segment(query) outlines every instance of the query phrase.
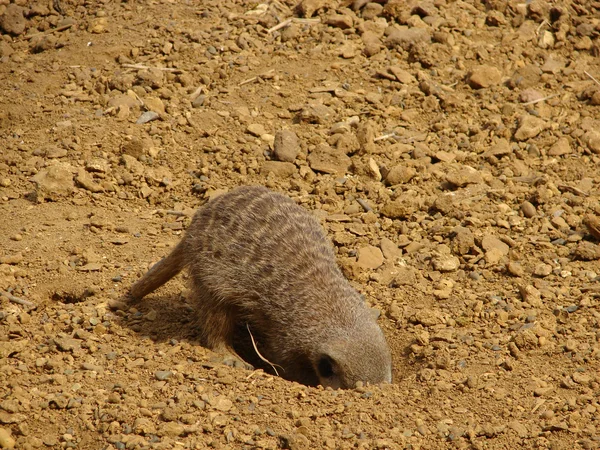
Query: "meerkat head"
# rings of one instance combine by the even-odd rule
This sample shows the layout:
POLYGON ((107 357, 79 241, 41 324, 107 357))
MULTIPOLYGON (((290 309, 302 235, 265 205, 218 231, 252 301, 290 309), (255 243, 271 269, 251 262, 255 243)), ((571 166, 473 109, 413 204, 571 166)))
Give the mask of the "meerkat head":
POLYGON ((312 358, 313 367, 321 385, 335 389, 341 388, 343 389, 354 388, 359 381, 377 384, 384 382, 392 383, 392 364, 390 351, 381 330, 373 320, 359 322, 352 330, 347 330, 343 333, 337 333, 329 339, 324 341, 312 358))

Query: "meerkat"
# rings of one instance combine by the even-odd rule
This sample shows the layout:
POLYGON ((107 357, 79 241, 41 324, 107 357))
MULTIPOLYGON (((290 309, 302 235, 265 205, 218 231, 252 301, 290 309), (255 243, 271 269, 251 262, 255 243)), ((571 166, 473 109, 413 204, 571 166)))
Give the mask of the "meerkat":
POLYGON ((198 209, 184 236, 171 253, 157 263, 130 288, 131 297, 138 300, 155 290, 187 267, 191 284, 191 301, 203 345, 217 352, 236 354, 237 339, 245 340, 246 349, 251 337, 255 352, 278 369, 281 377, 311 386, 321 385, 334 388, 353 388, 358 381, 373 383, 392 382, 392 362, 388 344, 372 312, 363 299, 343 275, 336 263, 333 248, 316 218, 288 197, 256 185, 237 188, 210 201, 198 209))

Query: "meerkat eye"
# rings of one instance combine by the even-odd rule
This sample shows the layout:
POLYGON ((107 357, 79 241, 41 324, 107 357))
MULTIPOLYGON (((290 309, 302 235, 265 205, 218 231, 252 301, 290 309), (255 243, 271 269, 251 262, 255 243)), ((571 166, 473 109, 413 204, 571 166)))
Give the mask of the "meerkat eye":
POLYGON ((330 378, 335 375, 334 365, 334 361, 329 356, 325 355, 319 359, 317 367, 318 373, 321 378, 330 378))

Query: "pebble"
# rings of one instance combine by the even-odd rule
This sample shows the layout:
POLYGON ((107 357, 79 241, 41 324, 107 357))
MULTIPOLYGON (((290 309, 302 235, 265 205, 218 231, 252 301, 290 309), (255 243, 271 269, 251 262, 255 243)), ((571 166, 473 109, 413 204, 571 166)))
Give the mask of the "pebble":
POLYGON ((457 187, 462 187, 466 186, 470 184, 479 184, 483 182, 483 179, 480 173, 475 169, 469 166, 462 166, 462 167, 451 171, 447 174, 446 179, 449 183, 457 187))
POLYGON ((385 45, 391 48, 399 46, 405 49, 409 49, 413 45, 421 43, 427 43, 431 42, 431 37, 429 31, 424 28, 410 28, 403 26, 399 26, 394 28, 392 32, 387 37, 385 41, 385 45))
POLYGON ((274 155, 279 161, 288 162, 294 162, 300 150, 299 141, 297 135, 293 131, 287 130, 280 130, 275 134, 274 145, 274 155))
POLYGON ((593 130, 588 132, 583 136, 583 140, 586 144, 591 152, 596 154, 600 154, 600 131, 593 130))
POLYGON ((530 139, 536 136, 548 127, 544 120, 534 116, 528 114, 523 116, 522 116, 519 122, 519 126, 514 136, 516 140, 521 141, 525 141, 530 139))
POLYGON ((290 162, 272 161, 266 161, 261 165, 260 173, 266 175, 271 172, 277 176, 282 178, 286 178, 290 177, 297 172, 297 168, 294 164, 290 162))
POLYGON ((474 68, 469 75, 468 81, 470 86, 476 89, 487 88, 496 85, 500 83, 502 79, 502 75, 501 71, 497 68, 493 66, 485 65, 481 65, 474 68))
POLYGON ((415 168, 404 165, 395 165, 387 174, 385 180, 387 185, 394 185, 407 183, 416 176, 417 172, 415 168))
POLYGON ((326 144, 321 144, 308 155, 307 159, 310 166, 315 171, 329 174, 340 175, 344 175, 350 168, 352 160, 344 152, 336 148, 333 148, 326 144))
POLYGON ((160 381, 164 381, 170 378, 173 374, 171 371, 156 371, 155 374, 155 378, 160 381))
POLYGON ((572 152, 572 149, 568 138, 562 137, 557 140, 548 151, 548 155, 553 156, 561 156, 569 154, 572 152))
POLYGON ((250 134, 254 136, 259 137, 267 133, 263 125, 254 123, 248 125, 246 131, 250 134))
POLYGON ((24 33, 26 28, 27 22, 25 18, 25 9, 21 6, 11 2, 6 8, 0 18, 0 29, 9 35, 18 36, 24 33))
POLYGON ((460 266, 460 261, 458 257, 451 255, 439 255, 431 259, 432 263, 435 270, 442 272, 447 272, 456 271, 460 266))
POLYGON ((160 118, 159 114, 153 111, 144 111, 139 117, 136 122, 136 124, 143 124, 156 120, 160 118))
POLYGON ((9 450, 15 448, 16 441, 13 438, 10 431, 4 428, 0 428, 0 448, 9 450))
POLYGON ((521 210, 526 218, 531 218, 535 217, 537 212, 535 207, 532 203, 528 201, 524 201, 521 205, 521 210))
POLYGON ((75 187, 73 176, 73 168, 68 164, 64 163, 61 163, 50 166, 49 168, 39 171, 32 179, 36 184, 39 191, 43 197, 53 199, 59 197, 66 196, 72 193, 75 187))
POLYGON ((368 246, 362 247, 357 250, 357 260, 356 264, 363 269, 368 270, 372 270, 376 269, 381 266, 384 262, 384 257, 382 251, 377 247, 372 246, 368 246))

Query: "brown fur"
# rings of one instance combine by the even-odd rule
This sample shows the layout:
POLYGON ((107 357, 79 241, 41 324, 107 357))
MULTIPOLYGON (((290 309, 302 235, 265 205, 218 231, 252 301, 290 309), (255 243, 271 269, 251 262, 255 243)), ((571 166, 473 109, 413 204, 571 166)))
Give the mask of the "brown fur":
MULTIPOLYGON (((250 329, 260 353, 270 362, 283 368, 279 373, 285 378, 306 384, 350 388, 360 381, 374 383, 391 382, 391 355, 382 332, 368 308, 337 267, 332 247, 316 219, 289 198, 262 187, 241 187, 214 199, 198 210, 185 236, 170 254, 151 268, 131 289, 132 297, 140 299, 165 283, 187 266, 191 280, 198 324, 204 345, 217 351, 230 351, 235 354, 234 348, 248 349, 249 336, 246 326, 250 329)), ((245 350, 243 358, 256 360, 245 350)))

